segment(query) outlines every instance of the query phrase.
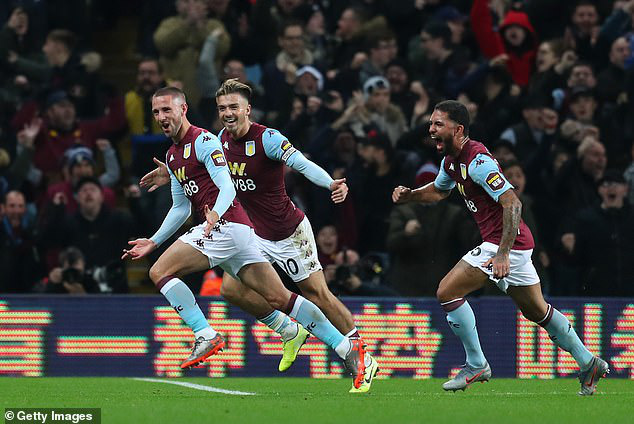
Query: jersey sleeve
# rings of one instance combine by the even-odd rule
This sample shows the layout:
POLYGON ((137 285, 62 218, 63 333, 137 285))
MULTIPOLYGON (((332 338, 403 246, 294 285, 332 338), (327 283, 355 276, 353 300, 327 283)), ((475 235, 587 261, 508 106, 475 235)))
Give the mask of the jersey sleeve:
POLYGON ((212 134, 202 132, 195 142, 195 147, 197 159, 204 164, 212 180, 219 190, 218 196, 214 205, 211 209, 218 213, 220 217, 226 212, 231 205, 234 199, 236 194, 222 148, 219 138, 212 134))
POLYGON ((445 170, 444 167, 445 159, 443 158, 439 168, 439 172, 434 181, 434 186, 439 190, 444 191, 448 191, 452 190, 455 186, 455 182, 445 170))
POLYGON ((262 143, 267 157, 273 160, 285 162, 286 163, 294 154, 298 152, 292 145, 285 136, 284 136, 277 130, 267 128, 262 135, 262 143))
POLYGON ((301 173, 314 184, 329 190, 333 180, 325 170, 307 158, 299 151, 277 130, 267 129, 262 135, 262 141, 266 156, 273 160, 285 162, 287 166, 292 168, 301 173))
POLYGON ((480 153, 474 157, 469 165, 468 170, 469 175, 473 181, 479 185, 497 202, 500 196, 505 192, 513 187, 505 178, 494 159, 487 155, 480 153))
POLYGON ((195 141, 195 150, 198 161, 203 163, 212 179, 219 173, 226 171, 229 172, 220 141, 214 134, 202 132, 195 141))
POLYGON ((160 227, 150 239, 158 245, 160 245, 178 230, 191 214, 191 204, 189 200, 186 196, 181 186, 170 169, 169 169, 172 198, 172 206, 168 212, 160 227))

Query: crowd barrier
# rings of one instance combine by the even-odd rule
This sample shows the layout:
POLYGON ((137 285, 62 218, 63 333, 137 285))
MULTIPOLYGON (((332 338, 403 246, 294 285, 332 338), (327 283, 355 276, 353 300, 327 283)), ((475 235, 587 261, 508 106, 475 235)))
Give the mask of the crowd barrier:
MULTIPOLYGON (((182 371, 178 365, 188 355, 194 336, 162 296, 18 296, 0 295, 0 374, 14 376, 158 376, 162 377, 203 376, 267 377, 282 375, 276 370, 281 353, 281 343, 276 335, 253 317, 217 298, 198 298, 199 304, 213 327, 225 336, 227 345, 224 351, 207 362, 204 367, 182 371)), ((447 324, 445 314, 433 298, 344 298, 344 302, 352 312, 361 333, 380 365, 380 378, 396 377, 425 378, 450 376, 464 361, 464 351, 447 324)), ((505 297, 470 298, 477 320, 481 344, 496 377, 538 378, 545 379, 576 376, 577 367, 569 353, 555 347, 544 330, 523 318, 511 301, 505 297)), ((610 377, 634 379, 634 299, 614 298, 551 298, 550 302, 567 316, 590 350, 606 359, 612 370, 610 377)), ((284 376, 309 376, 317 378, 341 378, 343 371, 341 363, 333 352, 312 336, 301 351, 296 363, 284 376)))

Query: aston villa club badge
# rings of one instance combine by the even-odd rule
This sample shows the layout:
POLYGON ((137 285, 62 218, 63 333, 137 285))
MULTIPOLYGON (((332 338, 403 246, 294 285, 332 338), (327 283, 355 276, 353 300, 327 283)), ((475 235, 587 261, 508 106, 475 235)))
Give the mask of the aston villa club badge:
POLYGON ((191 153, 191 143, 189 143, 184 146, 183 157, 183 159, 187 159, 190 157, 191 153))
POLYGON ((467 167, 466 165, 461 163, 460 165, 461 175, 464 180, 468 179, 467 178, 467 167))
POLYGON ((245 146, 245 152, 246 156, 253 156, 255 153, 255 141, 246 141, 245 146))

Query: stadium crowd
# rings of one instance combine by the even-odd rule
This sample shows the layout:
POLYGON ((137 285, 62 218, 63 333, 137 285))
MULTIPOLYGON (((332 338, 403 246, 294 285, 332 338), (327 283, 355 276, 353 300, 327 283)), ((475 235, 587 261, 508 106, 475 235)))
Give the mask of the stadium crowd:
POLYGON ((154 165, 152 157, 163 158, 170 143, 151 115, 151 93, 164 85, 175 85, 187 93, 190 121, 217 134, 221 127, 215 108, 215 91, 224 79, 237 78, 253 87, 252 120, 279 130, 297 147, 336 178, 345 177, 350 188, 349 200, 335 207, 326 192, 291 170, 286 175, 287 190, 295 203, 308 214, 316 231, 320 260, 332 290, 337 294, 369 296, 434 296, 439 281, 463 254, 480 243, 477 228, 459 194, 435 205, 393 205, 390 194, 397 184, 415 188, 434 180, 441 159, 428 135, 428 120, 436 102, 457 98, 471 113, 470 138, 484 143, 496 158, 523 203, 522 216, 537 240, 533 258, 546 294, 564 296, 634 296, 634 12, 634 0, 560 1, 536 0, 148 0, 131 5, 103 1, 7 0, 0 5, 0 288, 1 293, 120 293, 153 289, 149 283, 132 278, 120 256, 128 240, 155 232, 170 206, 169 189, 147 193, 136 184, 154 165), (131 10, 136 17, 136 78, 122 94, 100 75, 109 58, 94 49, 91 24, 116 28, 116 20, 131 10))

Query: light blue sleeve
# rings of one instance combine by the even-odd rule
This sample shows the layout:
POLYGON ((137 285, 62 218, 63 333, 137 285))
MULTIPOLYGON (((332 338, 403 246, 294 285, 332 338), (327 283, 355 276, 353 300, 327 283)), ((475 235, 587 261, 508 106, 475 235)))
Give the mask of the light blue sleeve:
POLYGON ((478 184, 497 202, 500 196, 505 192, 513 187, 505 178, 494 159, 487 155, 483 154, 477 154, 468 166, 468 173, 472 180, 478 184))
POLYGON ((171 190, 173 203, 164 220, 160 227, 150 239, 158 245, 160 245, 167 239, 175 233, 189 217, 191 213, 191 204, 189 200, 186 196, 181 186, 178 182, 170 169, 168 168, 170 176, 171 190))
POLYGON ((216 212, 221 218, 231 205, 236 195, 235 187, 232 182, 231 178, 220 141, 216 136, 208 132, 204 132, 199 135, 195 142, 195 148, 197 159, 204 164, 212 180, 219 190, 219 193, 215 203, 211 209, 216 212))
POLYGON ((329 190, 333 180, 325 170, 305 157, 301 152, 294 148, 290 142, 278 130, 268 129, 262 135, 262 143, 267 157, 273 160, 285 162, 287 166, 301 173, 314 184, 329 190))
POLYGON ((439 172, 434 181, 434 185, 438 190, 445 191, 450 191, 456 186, 455 182, 449 175, 444 168, 445 159, 443 157, 439 168, 439 172))

